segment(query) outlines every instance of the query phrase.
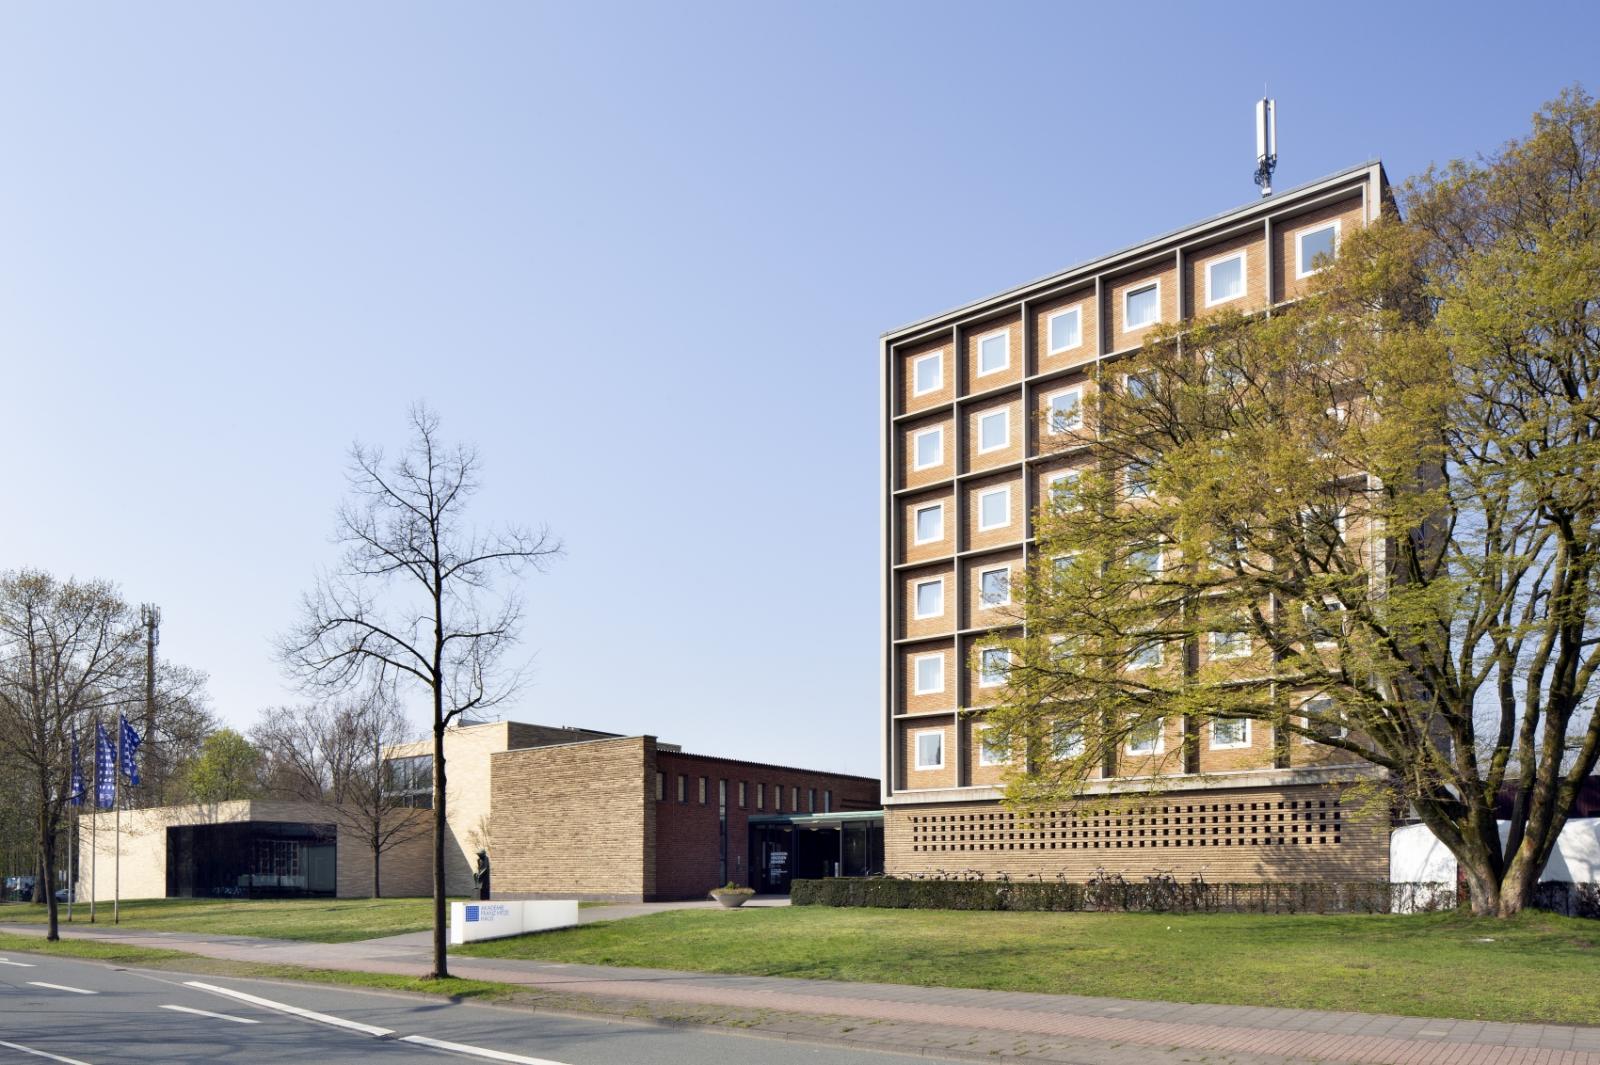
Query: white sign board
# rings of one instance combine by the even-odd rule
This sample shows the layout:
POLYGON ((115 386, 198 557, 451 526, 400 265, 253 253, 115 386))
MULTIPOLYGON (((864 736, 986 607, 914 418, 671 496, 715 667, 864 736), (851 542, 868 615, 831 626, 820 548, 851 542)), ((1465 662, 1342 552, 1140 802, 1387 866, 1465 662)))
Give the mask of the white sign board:
POLYGON ((452 902, 449 921, 450 943, 456 945, 478 941, 578 925, 579 904, 576 900, 546 901, 452 902))

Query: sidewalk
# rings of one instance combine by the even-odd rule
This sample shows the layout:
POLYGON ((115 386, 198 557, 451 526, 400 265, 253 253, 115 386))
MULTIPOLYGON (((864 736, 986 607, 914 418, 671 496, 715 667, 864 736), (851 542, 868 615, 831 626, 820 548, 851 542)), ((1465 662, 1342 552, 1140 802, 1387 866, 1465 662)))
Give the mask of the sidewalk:
MULTIPOLYGON (((908 1052, 1129 1065, 1171 1061, 1344 1062, 1366 1065, 1600 1065, 1600 1027, 1511 1024, 1273 1008, 1184 1004, 1130 1000, 573 965, 457 956, 452 962, 452 975, 644 1006, 651 1016, 678 1016, 685 1007, 743 1011, 739 1026, 763 1028, 792 1036, 894 1047, 908 1052)), ((67 937, 108 938, 233 961, 413 975, 428 964, 426 947, 388 940, 328 945, 192 934, 70 928, 67 937)), ((6 931, 42 935, 39 926, 0 926, 6 931)))

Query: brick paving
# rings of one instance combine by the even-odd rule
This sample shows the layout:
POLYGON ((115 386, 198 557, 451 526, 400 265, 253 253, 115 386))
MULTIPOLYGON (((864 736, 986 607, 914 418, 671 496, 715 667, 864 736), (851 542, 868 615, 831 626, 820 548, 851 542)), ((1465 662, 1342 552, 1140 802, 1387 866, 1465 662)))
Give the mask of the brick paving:
MULTIPOLYGON (((1017 1057, 1095 1065, 1162 1065, 1179 1062, 1232 1062, 1238 1065, 1338 1062, 1366 1065, 1600 1065, 1600 1027, 1504 1023, 1207 1004, 1190 1004, 1042 994, 695 973, 456 956, 451 969, 457 977, 501 982, 541 992, 640 1007, 647 1015, 715 1023, 720 1011, 733 1011, 738 1026, 787 1037, 851 1042, 913 1052, 988 1058, 1017 1057)), ((426 949, 404 938, 335 945, 183 934, 71 928, 64 935, 115 939, 226 960, 413 975, 426 963, 426 949)), ((10 926, 7 931, 40 934, 38 926, 10 926)), ((1596 1017, 1600 1022, 1600 990, 1596 990, 1596 1017)))

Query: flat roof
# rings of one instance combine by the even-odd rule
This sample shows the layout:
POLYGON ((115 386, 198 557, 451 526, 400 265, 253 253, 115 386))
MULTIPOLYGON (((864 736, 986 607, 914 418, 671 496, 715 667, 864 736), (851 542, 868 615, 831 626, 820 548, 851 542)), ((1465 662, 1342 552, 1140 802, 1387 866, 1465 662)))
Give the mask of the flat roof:
POLYGON ((947 319, 966 317, 998 304, 1019 298, 1031 290, 1060 284, 1081 275, 1086 276, 1115 267, 1118 261, 1148 254, 1162 246, 1256 214, 1266 214, 1296 199, 1305 198, 1376 170, 1386 183, 1381 159, 1375 158, 1319 179, 1228 210, 1193 223, 994 294, 918 320, 882 334, 882 340, 894 339, 926 329, 947 319))
POLYGON ((748 823, 754 825, 780 825, 787 824, 801 827, 816 826, 836 822, 859 822, 882 821, 884 817, 884 810, 872 810, 868 811, 845 811, 830 813, 753 815, 747 818, 748 823))

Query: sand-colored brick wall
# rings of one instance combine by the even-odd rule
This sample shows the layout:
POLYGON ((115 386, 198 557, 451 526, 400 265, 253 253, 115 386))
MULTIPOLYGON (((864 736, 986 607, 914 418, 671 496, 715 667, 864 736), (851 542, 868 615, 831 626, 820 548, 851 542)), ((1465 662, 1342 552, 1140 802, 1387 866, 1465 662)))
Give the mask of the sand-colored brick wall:
POLYGON ((996 397, 976 406, 963 408, 966 423, 964 469, 970 471, 982 471, 1018 462, 1022 456, 1027 430, 1019 392, 996 397), (981 451, 982 441, 981 424, 982 418, 1002 411, 1006 412, 1006 436, 1004 445, 988 451, 981 451))
POLYGON ((1279 301, 1293 299, 1305 294, 1313 282, 1312 278, 1299 278, 1296 258, 1298 234, 1336 220, 1339 225, 1338 240, 1342 240, 1358 229, 1363 223, 1361 197, 1356 196, 1302 214, 1275 220, 1273 225, 1274 239, 1277 249, 1275 260, 1275 285, 1279 301))
POLYGON ((953 634, 959 614, 959 589, 954 578, 954 569, 949 563, 906 571, 900 577, 903 589, 902 618, 902 637, 918 638, 953 634), (918 585, 935 580, 942 581, 941 594, 942 612, 925 618, 916 618, 916 598, 918 585))
POLYGON ((950 402, 955 394, 955 380, 957 372, 951 353, 951 344, 947 331, 942 338, 906 346, 897 357, 897 369, 899 412, 908 413, 925 410, 950 402), (936 353, 941 354, 941 382, 940 387, 921 396, 912 395, 915 389, 914 364, 918 359, 936 353))
POLYGON ((904 767, 902 789, 911 790, 954 787, 958 782, 958 762, 956 748, 956 730, 951 716, 939 715, 924 719, 904 718, 897 722, 901 754, 899 764, 904 767), (915 758, 915 737, 917 733, 930 730, 944 732, 943 767, 935 769, 917 769, 915 758))
POLYGON ((936 416, 913 421, 902 427, 900 466, 905 471, 903 487, 919 487, 949 480, 955 472, 956 448, 954 422, 949 416, 936 416), (920 469, 915 468, 917 438, 920 434, 939 429, 941 436, 938 464, 920 469))
MULTIPOLYGON (((120 879, 117 874, 119 847, 115 813, 106 811, 81 818, 76 858, 78 894, 83 901, 110 902, 120 883, 121 899, 143 899, 167 897, 167 829, 172 826, 262 822, 288 822, 332 825, 336 834, 336 892, 339 897, 369 897, 372 892, 372 853, 355 828, 326 804, 277 800, 241 800, 228 802, 121 811, 120 879)), ((422 831, 384 852, 381 858, 381 889, 386 898, 431 894, 429 833, 422 831)))
POLYGON ((1385 812, 1369 810, 1337 785, 1293 785, 1275 788, 1219 789, 1128 798, 1112 808, 1069 801, 1031 816, 992 801, 895 806, 886 811, 886 871, 892 875, 976 870, 986 876, 1043 877, 1085 881, 1101 870, 1134 879, 1168 871, 1182 880, 1198 874, 1213 882, 1385 880, 1388 875, 1389 818, 1385 812))
POLYGON ((1001 386, 1019 383, 1023 377, 1026 363, 1020 320, 1015 313, 966 326, 963 330, 963 342, 965 349, 965 376, 962 394, 969 395, 987 391, 1001 386), (1006 366, 998 371, 980 375, 980 347, 985 338, 1003 334, 1007 341, 1008 361, 1006 366))
POLYGON ((1177 277, 1174 260, 1167 260, 1160 263, 1138 269, 1108 282, 1104 287, 1105 298, 1109 305, 1105 312, 1111 327, 1109 342, 1111 351, 1120 351, 1138 347, 1151 329, 1163 323, 1172 323, 1178 321, 1177 277), (1159 283, 1160 318, 1151 325, 1128 330, 1125 323, 1124 295, 1141 288, 1154 281, 1159 283))
POLYGON ((900 537, 902 562, 919 562, 942 558, 951 555, 957 531, 953 491, 945 489, 906 497, 900 503, 902 528, 900 537), (942 537, 921 545, 915 543, 917 509, 939 502, 943 507, 942 537))
POLYGON ((649 737, 631 737, 498 752, 490 756, 493 890, 496 897, 562 897, 642 899, 654 895, 654 866, 646 857, 654 843, 655 741, 649 737))
POLYGON ((931 640, 903 646, 900 652, 903 678, 901 688, 904 711, 912 713, 939 710, 955 706, 958 696, 957 686, 960 668, 953 642, 949 640, 931 640), (942 687, 940 691, 917 695, 915 682, 916 658, 932 654, 943 654, 942 687))
POLYGON ((1185 317, 1192 317, 1229 310, 1248 313, 1264 309, 1268 300, 1268 275, 1265 236, 1263 227, 1233 238, 1190 250, 1185 253, 1186 300, 1185 317), (1244 256, 1245 291, 1241 297, 1217 303, 1210 302, 1213 296, 1208 287, 1208 265, 1229 258, 1241 252, 1244 256))
POLYGON ((1035 373, 1045 373, 1091 363, 1098 354, 1098 337, 1099 321, 1095 304, 1093 285, 1088 285, 1062 297, 1039 303, 1034 310, 1036 347, 1033 364, 1035 373), (1079 344, 1052 353, 1049 332, 1049 321, 1052 316, 1075 307, 1079 310, 1079 344))
POLYGON ((963 550, 981 549, 1022 542, 1025 535, 1025 484, 1020 473, 1009 473, 964 483, 965 501, 964 514, 965 524, 963 550), (1008 511, 1008 524, 988 529, 980 529, 982 496, 986 493, 1001 488, 1009 488, 1008 511))
MULTIPOLYGON (((961 624, 963 628, 991 627, 1014 624, 1020 617, 1020 606, 1008 591, 1008 602, 986 605, 981 595, 982 577, 987 571, 1009 567, 1008 583, 1021 580, 1024 574, 1023 556, 1019 549, 1008 551, 1000 551, 965 560, 963 566, 961 624)), ((1013 491, 1021 492, 1019 483, 1013 491)))

